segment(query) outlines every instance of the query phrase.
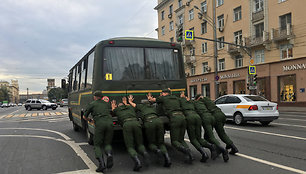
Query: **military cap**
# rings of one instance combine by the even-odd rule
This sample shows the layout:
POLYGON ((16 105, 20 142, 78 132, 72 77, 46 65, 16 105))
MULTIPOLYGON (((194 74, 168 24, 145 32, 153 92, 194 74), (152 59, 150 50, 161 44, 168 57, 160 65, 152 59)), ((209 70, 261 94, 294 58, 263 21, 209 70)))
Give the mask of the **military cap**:
POLYGON ((162 90, 162 92, 167 93, 169 93, 170 95, 171 92, 169 88, 166 88, 162 90))
POLYGON ((202 94, 198 94, 193 98, 197 99, 202 96, 200 95, 202 94))
POLYGON ((94 94, 94 96, 99 97, 101 97, 102 99, 103 96, 101 92, 102 91, 95 91, 94 94))

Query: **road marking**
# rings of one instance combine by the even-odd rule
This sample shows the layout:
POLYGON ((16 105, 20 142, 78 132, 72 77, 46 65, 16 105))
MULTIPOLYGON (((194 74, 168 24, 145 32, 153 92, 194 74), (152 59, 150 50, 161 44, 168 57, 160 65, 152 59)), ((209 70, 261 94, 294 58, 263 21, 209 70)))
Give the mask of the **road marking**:
POLYGON ((269 135, 277 136, 282 137, 295 139, 302 140, 306 141, 306 138, 294 136, 279 134, 275 133, 265 132, 253 130, 239 128, 224 126, 225 128, 244 131, 255 133, 259 133, 269 135))
POLYGON ((32 116, 32 117, 36 117, 38 114, 37 113, 33 113, 32 116))
POLYGON ((31 115, 33 114, 30 113, 26 114, 26 117, 31 117, 31 115))
POLYGON ((57 115, 62 115, 62 113, 58 112, 54 113, 57 115))
POLYGON ((285 115, 281 116, 281 118, 288 117, 301 117, 306 118, 306 116, 302 115, 285 115))
POLYGON ((98 173, 89 169, 87 169, 85 170, 71 171, 59 173, 56 174, 94 174, 98 173))
POLYGON ((50 116, 50 113, 46 112, 43 114, 46 116, 50 116))
POLYGON ((305 171, 298 169, 297 169, 283 165, 271 162, 257 158, 246 155, 240 153, 236 153, 237 156, 248 159, 261 163, 272 166, 283 169, 289 171, 302 174, 306 174, 306 171, 305 171))
POLYGON ((300 121, 306 121, 306 120, 300 119, 292 119, 282 118, 278 118, 281 120, 287 120, 300 121))
POLYGON ((63 115, 68 114, 67 112, 61 112, 63 115))
POLYGON ((25 117, 26 114, 20 114, 19 117, 25 117))
POLYGON ((86 142, 81 142, 83 143, 75 143, 80 146, 83 145, 90 145, 86 142))
POLYGON ((290 126, 295 127, 306 128, 306 126, 298 125, 285 124, 279 123, 272 123, 270 124, 277 125, 290 126))
POLYGON ((10 118, 14 116, 15 115, 10 115, 12 114, 8 115, 4 118, 10 118))
POLYGON ((40 113, 37 115, 41 116, 44 116, 44 113, 40 113))
POLYGON ((57 115, 53 112, 48 113, 53 116, 53 115, 57 115))

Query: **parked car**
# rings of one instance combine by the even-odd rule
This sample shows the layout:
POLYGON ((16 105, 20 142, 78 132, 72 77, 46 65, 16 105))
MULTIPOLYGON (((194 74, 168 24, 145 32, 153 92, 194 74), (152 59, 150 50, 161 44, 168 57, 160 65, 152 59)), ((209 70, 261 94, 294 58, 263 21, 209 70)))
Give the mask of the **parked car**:
POLYGON ((67 106, 68 106, 68 99, 62 99, 60 103, 60 107, 67 106))
POLYGON ((1 108, 8 107, 9 107, 9 104, 7 103, 3 103, 1 106, 1 108))
POLYGON ((47 110, 48 108, 52 108, 54 111, 57 107, 57 104, 56 103, 52 103, 46 100, 38 99, 31 99, 27 100, 25 104, 25 108, 28 110, 36 109, 41 110, 39 109, 47 110))
POLYGON ((18 103, 18 106, 22 106, 22 103, 18 103))
POLYGON ((258 121, 263 125, 267 125, 271 122, 279 117, 278 107, 277 103, 273 103, 262 97, 257 95, 237 94, 229 94, 231 95, 226 95, 219 98, 215 100, 216 105, 219 107, 229 120, 234 120, 235 124, 240 125, 247 122, 248 121, 258 121))

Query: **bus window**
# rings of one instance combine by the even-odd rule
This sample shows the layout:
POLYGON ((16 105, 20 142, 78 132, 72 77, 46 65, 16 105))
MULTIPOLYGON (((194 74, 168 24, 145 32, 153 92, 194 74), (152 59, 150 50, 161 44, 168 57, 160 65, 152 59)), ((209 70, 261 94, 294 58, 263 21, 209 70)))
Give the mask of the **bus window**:
POLYGON ((73 83, 72 88, 74 92, 76 89, 76 82, 75 78, 76 72, 76 68, 73 68, 72 77, 72 85, 73 83))
POLYGON ((82 60, 81 69, 81 75, 80 86, 80 90, 86 89, 85 88, 85 82, 86 68, 86 60, 84 60, 83 62, 82 60))
POLYGON ((128 47, 106 47, 104 50, 104 74, 108 73, 112 74, 112 80, 140 80, 144 79, 145 75, 144 70, 144 49, 142 48, 128 47))
POLYGON ((94 60, 94 53, 96 52, 91 53, 88 57, 87 66, 88 64, 87 68, 87 72, 86 85, 86 89, 91 89, 92 85, 93 72, 94 60))
POLYGON ((180 79, 179 66, 178 51, 176 50, 171 49, 151 48, 146 48, 145 50, 146 62, 147 66, 146 71, 147 79, 169 80, 178 80, 180 79))

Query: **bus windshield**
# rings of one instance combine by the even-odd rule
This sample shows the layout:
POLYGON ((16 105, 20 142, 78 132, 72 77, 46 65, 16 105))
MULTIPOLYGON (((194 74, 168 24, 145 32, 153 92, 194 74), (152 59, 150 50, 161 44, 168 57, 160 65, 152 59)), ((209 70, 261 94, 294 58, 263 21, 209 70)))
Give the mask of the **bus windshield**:
POLYGON ((149 48, 127 47, 105 47, 103 52, 104 64, 104 75, 108 74, 106 73, 112 74, 112 80, 177 80, 181 79, 179 60, 178 53, 180 52, 176 49, 158 48, 149 48))

